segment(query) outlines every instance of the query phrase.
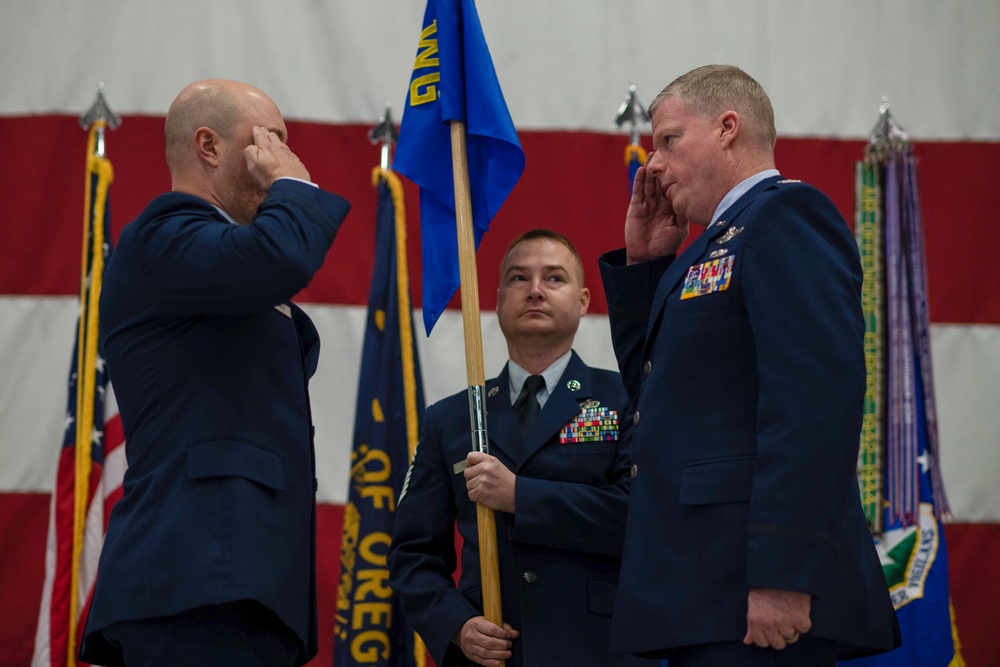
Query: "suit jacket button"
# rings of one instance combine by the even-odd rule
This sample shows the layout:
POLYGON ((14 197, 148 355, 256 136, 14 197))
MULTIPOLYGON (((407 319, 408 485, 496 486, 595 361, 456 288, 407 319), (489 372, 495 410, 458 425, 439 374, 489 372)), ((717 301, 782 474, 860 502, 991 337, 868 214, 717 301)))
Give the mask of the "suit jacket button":
POLYGON ((532 571, 527 571, 523 573, 523 578, 526 583, 531 584, 535 583, 537 580, 537 574, 532 571))
POLYGON ((651 372, 652 364, 651 366, 651 361, 647 360, 646 360, 643 365, 643 373, 648 376, 651 372))
POLYGON ((636 426, 639 424, 640 420, 640 414, 638 410, 636 410, 633 415, 633 425, 636 426))
POLYGON ((637 466, 638 465, 634 464, 631 466, 630 473, 630 478, 634 480, 637 476, 637 466))

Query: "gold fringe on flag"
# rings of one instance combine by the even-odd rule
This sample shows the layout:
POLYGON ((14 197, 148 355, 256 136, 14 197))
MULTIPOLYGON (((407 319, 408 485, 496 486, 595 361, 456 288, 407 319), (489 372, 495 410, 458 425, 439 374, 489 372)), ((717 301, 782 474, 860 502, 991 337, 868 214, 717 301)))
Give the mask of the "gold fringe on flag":
POLYGON ((98 120, 90 128, 88 141, 81 271, 80 310, 77 347, 77 420, 75 454, 73 543, 72 548, 67 666, 76 667, 77 631, 80 603, 80 566, 86 517, 89 506, 94 424, 94 403, 99 336, 99 297, 104 269, 105 217, 108 189, 114 178, 111 162, 104 156, 96 154, 98 136, 106 126, 106 121, 98 120))
POLYGON ((647 158, 647 152, 640 145, 634 144, 630 144, 626 146, 624 154, 624 162, 627 168, 629 167, 633 161, 637 161, 640 166, 645 165, 647 158))
POLYGON ((864 336, 864 350, 867 373, 865 398, 858 466, 858 475, 864 512, 873 533, 880 534, 883 528, 882 439, 883 382, 882 369, 882 268, 881 264, 882 244, 881 187, 879 181, 879 166, 875 159, 867 159, 856 164, 856 191, 855 234, 860 252, 863 276, 862 305, 866 328, 864 336))
MULTIPOLYGON (((419 437, 419 416, 417 412, 417 392, 415 359, 413 354, 414 348, 407 258, 405 209, 403 188, 400 181, 393 171, 376 166, 372 172, 372 183, 376 188, 380 181, 384 179, 392 196, 395 218, 396 260, 397 287, 404 395, 408 452, 408 464, 412 463, 419 437)), ((426 667, 426 646, 418 634, 414 631, 414 659, 417 667, 426 667)))
POLYGON ((395 173, 390 170, 375 166, 372 172, 372 183, 376 188, 381 178, 386 181, 393 199, 395 220, 398 306, 402 355, 404 397, 406 409, 407 438, 409 455, 408 463, 412 461, 419 436, 416 391, 415 363, 413 354, 414 346, 412 331, 412 324, 406 242, 406 222, 404 206, 404 195, 401 183, 395 173))

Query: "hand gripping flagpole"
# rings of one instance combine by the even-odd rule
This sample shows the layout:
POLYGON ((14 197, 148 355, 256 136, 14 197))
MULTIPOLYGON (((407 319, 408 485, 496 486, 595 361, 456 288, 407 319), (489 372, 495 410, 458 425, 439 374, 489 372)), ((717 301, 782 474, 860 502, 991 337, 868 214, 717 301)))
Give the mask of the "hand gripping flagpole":
MULTIPOLYGON (((455 196, 460 279, 470 415, 472 451, 489 454, 485 402, 485 378, 477 271, 475 260, 475 243, 464 122, 452 120, 450 124, 455 196)), ((492 509, 477 501, 477 521, 484 613, 485 619, 503 628, 495 515, 492 509)))
POLYGON ((98 302, 104 267, 106 240, 104 236, 107 191, 113 178, 113 172, 105 154, 105 128, 117 129, 121 122, 120 117, 111 110, 104 97, 102 81, 92 106, 80 117, 81 128, 89 130, 87 157, 84 222, 81 267, 81 291, 77 349, 77 420, 75 456, 73 532, 67 647, 67 665, 75 667, 80 600, 80 566, 87 512, 89 507, 94 425, 94 402, 98 348, 98 302), (97 176, 96 186, 91 182, 97 176))

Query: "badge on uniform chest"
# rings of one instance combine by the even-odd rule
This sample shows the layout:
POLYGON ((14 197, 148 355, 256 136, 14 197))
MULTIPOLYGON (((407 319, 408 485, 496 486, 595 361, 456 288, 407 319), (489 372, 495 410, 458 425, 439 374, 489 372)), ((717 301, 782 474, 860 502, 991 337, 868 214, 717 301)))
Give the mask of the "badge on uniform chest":
POLYGON ((616 410, 598 406, 589 407, 585 404, 581 408, 581 413, 560 431, 559 440, 560 444, 568 444, 589 442, 616 441, 618 434, 618 415, 616 410))
POLYGON ((680 299, 684 300, 727 290, 730 284, 735 258, 732 254, 713 260, 691 266, 684 280, 680 299))

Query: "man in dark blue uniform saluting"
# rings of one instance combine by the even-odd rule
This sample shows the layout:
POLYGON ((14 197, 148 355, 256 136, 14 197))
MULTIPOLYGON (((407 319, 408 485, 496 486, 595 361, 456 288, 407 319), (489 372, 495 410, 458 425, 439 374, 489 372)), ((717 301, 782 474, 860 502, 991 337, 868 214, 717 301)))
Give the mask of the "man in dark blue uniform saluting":
POLYGON ((620 584, 615 608, 612 649, 669 658, 670 667, 779 664, 832 667, 838 659, 890 650, 898 643, 898 630, 882 570, 861 507, 856 471, 865 381, 860 256, 850 231, 830 199, 811 186, 782 178, 774 167, 775 126, 772 106, 761 85, 735 66, 704 66, 677 78, 650 104, 654 150, 636 176, 625 225, 625 247, 600 259, 616 354, 633 406, 633 479, 620 584), (691 223, 706 227, 686 251, 676 256, 691 223))
POLYGON ((170 106, 165 123, 166 153, 173 191, 155 198, 137 219, 125 226, 106 272, 99 307, 108 368, 123 422, 129 467, 123 481, 124 495, 111 513, 80 657, 100 665, 288 667, 304 663, 317 652, 315 553, 315 469, 308 383, 318 364, 319 338, 311 320, 290 299, 306 285, 322 264, 350 204, 310 183, 308 171, 286 145, 287 129, 275 102, 257 88, 233 81, 207 80, 188 85, 170 106))

